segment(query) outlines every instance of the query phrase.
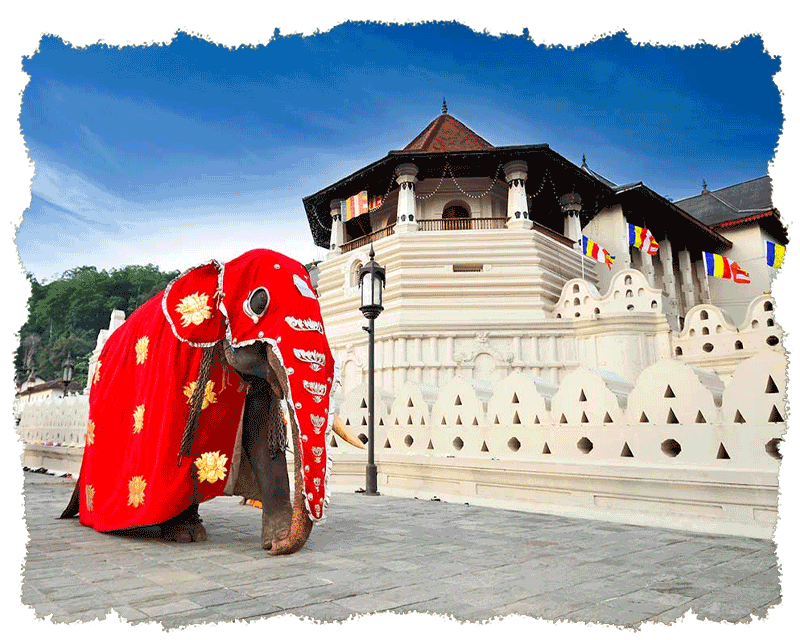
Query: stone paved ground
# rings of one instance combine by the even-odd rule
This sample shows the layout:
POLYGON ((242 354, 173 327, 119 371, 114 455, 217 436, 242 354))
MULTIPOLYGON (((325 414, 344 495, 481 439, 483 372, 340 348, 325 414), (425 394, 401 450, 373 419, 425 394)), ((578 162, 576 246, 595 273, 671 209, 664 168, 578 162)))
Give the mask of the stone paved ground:
POLYGON ((73 481, 25 472, 26 519, 30 535, 23 580, 22 601, 42 617, 52 614, 54 623, 104 618, 112 607, 128 622, 157 621, 169 628, 211 621, 250 620, 287 612, 326 621, 343 620, 355 614, 381 611, 446 613, 470 622, 515 612, 545 619, 594 622, 635 627, 644 621, 673 622, 691 608, 701 619, 736 622, 763 616, 781 600, 775 546, 772 541, 690 533, 448 503, 335 492, 326 524, 315 528, 305 549, 291 557, 271 558, 258 548, 260 517, 256 508, 240 505, 236 498, 218 498, 200 507, 210 539, 198 544, 165 543, 148 535, 137 537, 100 534, 73 521, 56 520, 72 492, 73 481))

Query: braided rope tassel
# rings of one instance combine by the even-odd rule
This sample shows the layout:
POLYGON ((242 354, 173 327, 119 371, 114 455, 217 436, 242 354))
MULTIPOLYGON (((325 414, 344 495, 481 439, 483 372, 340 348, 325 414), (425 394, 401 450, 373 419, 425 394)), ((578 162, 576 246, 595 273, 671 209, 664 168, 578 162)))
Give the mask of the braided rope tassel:
POLYGON ((205 390, 209 377, 215 349, 218 344, 203 348, 198 378, 193 394, 190 401, 190 410, 184 431, 179 454, 179 463, 183 456, 189 455, 190 450, 199 422, 205 390))

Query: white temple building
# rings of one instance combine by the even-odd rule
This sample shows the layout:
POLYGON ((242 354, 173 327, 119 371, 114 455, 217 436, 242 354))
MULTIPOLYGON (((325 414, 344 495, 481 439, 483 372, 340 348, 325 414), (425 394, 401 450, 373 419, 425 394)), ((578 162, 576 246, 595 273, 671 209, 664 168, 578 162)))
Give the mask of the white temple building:
MULTIPOLYGON (((315 243, 330 250, 319 268, 317 288, 331 348, 342 369, 339 414, 366 440, 367 335, 359 308, 359 271, 372 247, 387 276, 383 312, 375 323, 376 447, 380 489, 576 515, 752 535, 769 535, 776 518, 780 438, 785 430, 785 355, 769 289, 776 272, 764 260, 764 239, 786 244, 786 232, 770 202, 768 177, 748 187, 760 200, 757 206, 747 205, 747 187, 737 193, 707 192, 681 203, 670 202, 641 183, 618 186, 587 167, 575 165, 544 144, 496 147, 449 114, 446 109, 407 145, 303 199, 315 243), (729 257, 750 273, 751 285, 708 276, 703 252, 729 257), (649 229, 659 246, 656 256, 629 245, 628 223, 649 229), (616 256, 611 267, 582 255, 580 238, 584 235, 616 256), (369 211, 347 219, 347 200, 364 191, 369 211)), ((362 457, 343 446, 334 468, 335 477, 363 484, 362 457)))

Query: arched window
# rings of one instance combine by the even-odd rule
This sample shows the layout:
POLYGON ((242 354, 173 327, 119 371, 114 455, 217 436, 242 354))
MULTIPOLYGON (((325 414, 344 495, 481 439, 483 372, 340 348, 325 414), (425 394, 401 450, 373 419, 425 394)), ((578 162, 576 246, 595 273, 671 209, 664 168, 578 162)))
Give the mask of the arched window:
POLYGON ((471 216, 470 211, 466 203, 459 201, 451 201, 444 207, 442 215, 443 223, 443 229, 448 230, 456 230, 467 229, 469 224, 466 220, 471 216))

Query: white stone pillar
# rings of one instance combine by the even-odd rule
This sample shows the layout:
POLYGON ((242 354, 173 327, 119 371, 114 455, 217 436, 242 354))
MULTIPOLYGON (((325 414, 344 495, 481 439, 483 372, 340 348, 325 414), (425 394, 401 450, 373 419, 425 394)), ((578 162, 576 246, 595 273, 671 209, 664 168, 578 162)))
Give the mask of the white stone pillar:
POLYGON ((416 176, 418 172, 418 168, 412 163, 401 164, 397 169, 397 176, 396 180, 399 186, 399 190, 397 208, 397 219, 395 227, 395 233, 401 233, 417 231, 419 226, 417 220, 415 186, 417 181, 416 176))
POLYGON ((655 287, 655 269, 653 264, 653 260, 651 255, 645 251, 641 251, 642 271, 651 287, 655 287))
POLYGON ((680 307, 677 292, 676 278, 674 269, 672 243, 666 238, 659 242, 659 250, 658 254, 661 260, 663 276, 662 277, 662 287, 666 291, 668 298, 668 306, 664 310, 665 315, 673 320, 673 326, 678 326, 679 308, 680 307))
POLYGON ((572 240, 576 245, 581 241, 582 231, 580 220, 580 214, 582 207, 581 199, 579 194, 573 192, 561 196, 559 200, 562 213, 565 216, 564 221, 564 236, 572 240))
POLYGON ((683 250, 679 252, 679 266, 681 278, 681 286, 683 294, 684 304, 684 314, 697 304, 692 272, 691 258, 688 250, 683 250))
POLYGON ((700 303, 709 303, 711 299, 710 292, 709 279, 706 268, 705 262, 701 259, 694 264, 696 274, 697 278, 700 283, 700 303))
POLYGON ((507 163, 503 166, 509 188, 507 210, 508 219, 506 225, 510 229, 532 229, 532 224, 528 211, 525 185, 527 178, 527 165, 525 161, 518 160, 507 163))
POLYGON ((330 207, 332 222, 331 229, 330 250, 331 254, 341 254, 341 247, 345 241, 345 232, 342 208, 342 201, 338 200, 334 200, 330 202, 330 207))

